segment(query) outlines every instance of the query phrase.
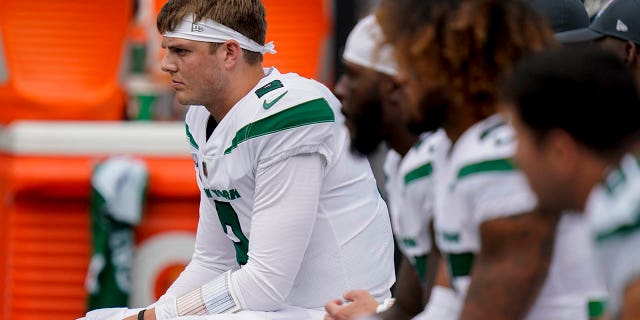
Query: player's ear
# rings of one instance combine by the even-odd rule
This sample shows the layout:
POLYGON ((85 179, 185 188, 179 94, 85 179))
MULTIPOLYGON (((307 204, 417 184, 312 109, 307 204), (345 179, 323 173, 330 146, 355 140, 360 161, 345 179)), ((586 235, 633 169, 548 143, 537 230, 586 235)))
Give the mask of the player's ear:
POLYGON ((388 95, 392 93, 397 89, 399 85, 398 84, 393 77, 385 74, 380 77, 380 89, 382 94, 384 95, 388 95))
POLYGON ((575 164, 579 163, 580 155, 580 147, 575 139, 565 131, 560 129, 551 129, 546 135, 544 142, 546 144, 546 148, 555 170, 554 172, 558 172, 564 175, 571 175, 576 167, 575 164))
POLYGON ((223 43, 223 48, 225 55, 224 62, 225 68, 232 68, 242 57, 242 49, 239 45, 237 41, 233 40, 229 40, 223 43))
POLYGON ((639 58, 640 60, 640 49, 638 45, 633 42, 629 41, 627 41, 625 47, 625 60, 628 64, 632 66, 637 64, 640 63, 639 58))

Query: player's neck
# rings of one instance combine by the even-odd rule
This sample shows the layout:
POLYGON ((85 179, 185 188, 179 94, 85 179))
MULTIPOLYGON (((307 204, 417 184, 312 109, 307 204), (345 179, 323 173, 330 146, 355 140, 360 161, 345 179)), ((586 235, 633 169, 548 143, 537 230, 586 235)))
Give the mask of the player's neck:
POLYGON ((462 134, 475 124, 485 119, 486 118, 480 118, 476 116, 470 112, 460 111, 452 111, 445 121, 442 127, 446 133, 452 145, 462 136, 462 134))
POLYGON ((403 125, 402 129, 394 130, 389 136, 386 141, 388 146, 399 154, 404 157, 411 148, 418 141, 419 137, 407 130, 401 130, 405 128, 403 125))
POLYGON ((583 211, 588 198, 592 190, 597 184, 601 183, 606 176, 606 174, 611 165, 615 165, 615 163, 611 163, 606 159, 595 156, 584 156, 582 160, 573 164, 582 167, 575 171, 580 173, 575 175, 575 195, 578 206, 577 210, 583 211))
POLYGON ((217 122, 219 123, 234 106, 252 90, 265 75, 261 63, 253 65, 246 64, 241 66, 234 72, 229 73, 227 79, 227 83, 224 88, 216 98, 215 104, 210 106, 206 106, 207 110, 211 113, 217 122))

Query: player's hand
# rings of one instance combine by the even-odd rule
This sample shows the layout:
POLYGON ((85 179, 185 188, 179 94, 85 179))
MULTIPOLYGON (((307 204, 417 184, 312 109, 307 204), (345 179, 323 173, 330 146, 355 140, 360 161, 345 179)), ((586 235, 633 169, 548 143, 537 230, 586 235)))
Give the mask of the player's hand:
POLYGON ((378 303, 366 290, 350 290, 344 294, 344 298, 348 303, 344 303, 339 298, 331 301, 324 306, 327 313, 324 318, 324 320, 351 320, 370 315, 375 314, 378 303))

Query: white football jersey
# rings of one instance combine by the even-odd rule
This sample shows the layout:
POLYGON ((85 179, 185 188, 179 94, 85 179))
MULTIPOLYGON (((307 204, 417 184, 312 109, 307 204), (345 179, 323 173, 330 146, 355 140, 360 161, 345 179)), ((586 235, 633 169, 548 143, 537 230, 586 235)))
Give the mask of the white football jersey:
MULTIPOLYGON (((195 258, 210 265, 217 261, 228 265, 228 269, 253 268, 265 274, 275 271, 268 265, 252 263, 252 235, 254 231, 264 237, 264 231, 255 229, 254 200, 257 189, 269 187, 256 185, 256 171, 298 155, 319 154, 326 164, 313 228, 298 269, 283 271, 278 269, 279 275, 291 282, 290 292, 275 292, 274 295, 283 295, 287 305, 320 309, 329 301, 354 288, 364 288, 379 300, 390 297, 389 289, 395 280, 393 269, 393 243, 387 207, 379 194, 367 159, 352 154, 349 149, 349 136, 339 109, 339 102, 326 87, 315 81, 292 74, 282 74, 272 67, 265 70, 266 76, 224 116, 208 140, 205 133, 210 113, 203 106, 192 106, 186 117, 186 129, 195 164, 198 185, 202 193, 202 200, 195 258), (206 236, 199 233, 223 234, 227 240, 204 243, 206 236), (198 253, 198 247, 217 246, 221 249, 198 253), (229 250, 237 262, 229 262, 229 250)), ((286 235, 289 230, 278 230, 278 236, 286 235)), ((277 259, 298 259, 285 255, 277 259)), ((293 219, 298 212, 290 212, 293 219)), ((274 290, 268 286, 264 290, 274 290)))
POLYGON ((399 248, 402 252, 414 266, 421 280, 424 281, 424 273, 428 254, 431 250, 431 235, 429 227, 433 217, 433 160, 437 148, 448 148, 448 140, 443 130, 422 134, 419 141, 401 158, 397 152, 390 150, 385 161, 385 169, 386 187, 389 198, 389 204, 393 230, 398 243, 399 248))
POLYGON ((586 210, 592 237, 594 241, 599 262, 609 289, 609 300, 607 304, 610 313, 615 315, 619 313, 625 288, 629 282, 640 276, 640 223, 640 163, 638 158, 631 155, 626 155, 619 164, 609 172, 605 181, 594 189, 590 195, 586 210))
MULTIPOLYGON (((449 266, 448 271, 454 288, 463 300, 470 282, 470 274, 475 256, 480 249, 480 226, 484 221, 530 212, 535 208, 537 201, 524 176, 513 164, 511 159, 515 151, 516 143, 513 130, 500 115, 494 115, 474 125, 463 134, 447 153, 439 153, 436 159, 435 219, 436 239, 438 246, 446 258, 449 266)), ((586 236, 586 227, 581 219, 563 216, 558 227, 555 249, 548 275, 541 292, 526 319, 588 319, 588 304, 592 295, 601 298, 604 294, 603 282, 596 280, 596 272, 593 268, 591 252, 586 236)))

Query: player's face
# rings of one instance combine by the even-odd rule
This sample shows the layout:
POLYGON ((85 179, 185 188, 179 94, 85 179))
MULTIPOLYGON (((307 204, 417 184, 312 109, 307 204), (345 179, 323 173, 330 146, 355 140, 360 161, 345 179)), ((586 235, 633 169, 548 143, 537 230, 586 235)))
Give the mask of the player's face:
POLYGON ((169 73, 171 77, 172 85, 176 93, 176 97, 179 102, 184 105, 202 105, 209 106, 214 105, 215 97, 222 89, 225 83, 224 78, 224 74, 221 65, 218 61, 220 48, 212 53, 210 43, 174 38, 170 38, 164 37, 162 47, 167 49, 163 58, 161 66, 162 70, 169 73))
POLYGON ((436 130, 442 126, 445 118, 446 106, 440 103, 436 94, 426 92, 421 81, 416 73, 412 71, 410 66, 401 64, 400 67, 400 72, 396 80, 404 90, 404 94, 408 103, 409 126, 411 131, 418 134, 424 132, 436 130))
POLYGON ((516 133, 517 143, 517 148, 514 160, 527 177, 530 187, 537 194, 539 208, 547 212, 557 213, 564 209, 561 204, 563 195, 563 187, 561 181, 555 171, 551 161, 549 153, 543 142, 539 141, 532 131, 522 122, 515 112, 507 111, 506 114, 511 119, 511 123, 516 133))
POLYGON ((335 94, 342 104, 341 110, 345 117, 345 123, 350 133, 352 149, 362 154, 367 155, 375 151, 378 146, 384 139, 383 114, 380 92, 378 87, 380 75, 374 71, 345 61, 345 72, 339 79, 334 91, 335 94))
POLYGON ((626 57, 626 52, 627 42, 611 37, 603 37, 603 38, 593 41, 593 43, 603 49, 611 52, 618 56, 624 60, 626 57))

